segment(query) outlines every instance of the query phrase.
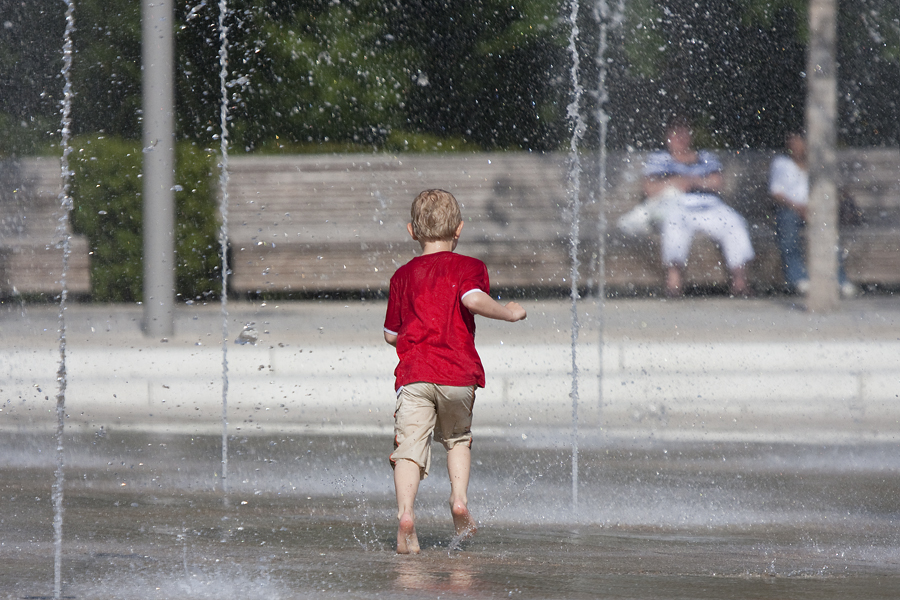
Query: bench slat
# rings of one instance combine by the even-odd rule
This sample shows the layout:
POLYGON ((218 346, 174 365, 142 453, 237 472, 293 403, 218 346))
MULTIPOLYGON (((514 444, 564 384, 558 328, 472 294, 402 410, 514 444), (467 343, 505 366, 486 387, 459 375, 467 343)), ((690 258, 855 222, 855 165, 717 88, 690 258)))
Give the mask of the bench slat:
MULTIPOLYGON (((569 274, 568 239, 570 235, 565 156, 512 153, 467 155, 241 157, 233 162, 229 229, 236 253, 249 259, 235 261, 234 289, 241 291, 291 289, 385 289, 391 272, 416 254, 405 231, 410 201, 425 187, 442 187, 458 196, 466 222, 459 250, 487 261, 495 286, 567 287, 569 274)), ((663 278, 657 235, 631 240, 613 230, 616 219, 640 202, 643 153, 612 153, 607 160, 608 189, 603 207, 608 225, 605 269, 608 286, 662 286, 663 278)), ((758 285, 779 287, 782 279, 771 219, 772 205, 767 196, 768 168, 773 152, 738 151, 722 154, 726 184, 723 198, 748 218, 758 258, 749 266, 751 280, 758 285)), ((840 181, 877 223, 885 223, 884 208, 899 205, 897 152, 890 149, 869 149, 865 151, 840 151, 840 181)), ((868 237, 865 229, 858 228, 847 238, 856 282, 893 281, 900 255, 868 237)), ((727 277, 718 248, 709 239, 696 239, 685 275, 687 283, 726 283, 727 277)), ((580 210, 580 278, 596 279, 598 225, 601 206, 586 197, 580 210)), ((591 173, 585 173, 582 190, 590 190, 591 173)), ((585 156, 582 164, 591 165, 595 157, 585 156)))
MULTIPOLYGON (((59 293, 62 289, 61 278, 63 251, 60 244, 61 236, 57 229, 63 215, 59 200, 62 179, 59 160, 41 157, 18 161, 0 161, 0 295, 23 293, 59 293)), ((76 294, 90 293, 90 275, 89 244, 85 237, 72 234, 69 226, 68 231, 70 250, 66 286, 69 291, 76 294)))

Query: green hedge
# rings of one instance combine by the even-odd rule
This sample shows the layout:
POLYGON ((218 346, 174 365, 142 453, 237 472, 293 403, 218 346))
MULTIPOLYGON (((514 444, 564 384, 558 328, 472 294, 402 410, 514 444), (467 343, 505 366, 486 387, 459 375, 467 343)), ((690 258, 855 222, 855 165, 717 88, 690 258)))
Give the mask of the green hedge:
MULTIPOLYGON (((142 149, 139 142, 95 135, 76 138, 71 145, 74 150, 70 162, 74 174, 72 192, 74 207, 71 217, 74 231, 88 237, 91 251, 92 298, 96 301, 140 301, 142 297, 143 267, 142 216, 142 149)), ((214 172, 215 156, 188 142, 178 143, 176 151, 176 291, 184 300, 218 296, 221 289, 218 232, 219 225, 214 172)))

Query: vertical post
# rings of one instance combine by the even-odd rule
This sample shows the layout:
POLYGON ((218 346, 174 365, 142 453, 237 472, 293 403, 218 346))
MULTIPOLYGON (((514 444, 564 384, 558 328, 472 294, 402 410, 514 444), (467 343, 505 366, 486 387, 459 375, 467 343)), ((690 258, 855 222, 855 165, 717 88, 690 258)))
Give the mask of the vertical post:
POLYGON ((168 336, 174 333, 175 246, 174 241, 174 124, 173 58, 174 18, 173 0, 142 0, 143 125, 143 263, 144 273, 143 296, 144 316, 143 329, 147 336, 168 336))
POLYGON ((835 177, 837 163, 836 154, 837 89, 836 78, 836 32, 837 0, 810 0, 809 7, 810 37, 807 61, 807 84, 806 117, 810 187, 807 221, 807 255, 810 284, 807 307, 812 312, 825 312, 834 309, 839 303, 838 270, 838 195, 835 177))

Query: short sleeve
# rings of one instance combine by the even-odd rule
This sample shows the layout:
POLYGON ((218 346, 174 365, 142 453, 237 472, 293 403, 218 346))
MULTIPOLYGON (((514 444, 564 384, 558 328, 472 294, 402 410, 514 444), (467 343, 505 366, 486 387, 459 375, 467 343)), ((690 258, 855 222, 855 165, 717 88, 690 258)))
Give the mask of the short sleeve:
POLYGON ((786 190, 786 174, 784 156, 776 156, 773 160, 770 166, 769 175, 769 190, 770 194, 784 194, 786 190))
POLYGON ((490 289, 488 273, 485 265, 482 261, 475 259, 470 259, 462 270, 459 284, 460 298, 469 293, 475 291, 481 291, 490 295, 490 289))

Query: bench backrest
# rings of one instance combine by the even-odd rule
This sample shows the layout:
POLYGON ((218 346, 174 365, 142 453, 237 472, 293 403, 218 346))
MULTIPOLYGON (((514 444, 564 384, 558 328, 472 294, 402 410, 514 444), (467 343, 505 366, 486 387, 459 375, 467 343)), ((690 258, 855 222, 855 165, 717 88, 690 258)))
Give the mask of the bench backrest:
POLYGON ((59 198, 61 180, 60 159, 42 158, 31 158, 26 160, 16 161, 0 161, 0 243, 6 244, 23 240, 38 240, 42 243, 55 243, 57 236, 57 227, 62 214, 59 198))
POLYGON ((461 204, 467 241, 488 241, 516 236, 537 240, 550 240, 564 234, 546 226, 548 220, 557 221, 566 203, 564 172, 558 158, 526 154, 487 154, 467 156, 449 156, 413 155, 409 156, 349 155, 234 158, 230 163, 229 194, 229 236, 234 244, 322 243, 402 243, 408 241, 406 230, 412 200, 424 188, 440 188, 452 192, 461 204))
MULTIPOLYGON (((405 231, 411 200, 426 187, 440 187, 454 193, 462 205, 464 221, 463 252, 486 260, 500 286, 566 287, 569 274, 569 240, 572 233, 567 155, 559 154, 495 153, 467 155, 330 155, 237 157, 231 161, 229 192, 229 234, 235 255, 233 284, 236 290, 384 289, 391 272, 418 252, 405 231)), ((768 196, 768 170, 774 151, 739 150, 718 152, 726 175, 722 198, 747 218, 758 253, 755 276, 766 286, 782 278, 773 238, 773 205, 768 196)), ((900 214, 897 151, 889 149, 841 150, 838 184, 856 198, 863 210, 874 207, 900 214)), ((614 221, 642 200, 641 175, 646 152, 613 152, 607 157, 607 188, 603 202, 609 235, 615 236, 614 221)), ((622 241, 607 245, 607 277, 611 284, 657 281, 661 272, 653 240, 622 241)), ((582 267, 589 278, 599 233, 600 203, 596 195, 597 156, 587 153, 581 156, 582 175, 579 232, 582 267)), ((706 250, 695 263, 698 276, 722 279, 719 256, 706 250)))

